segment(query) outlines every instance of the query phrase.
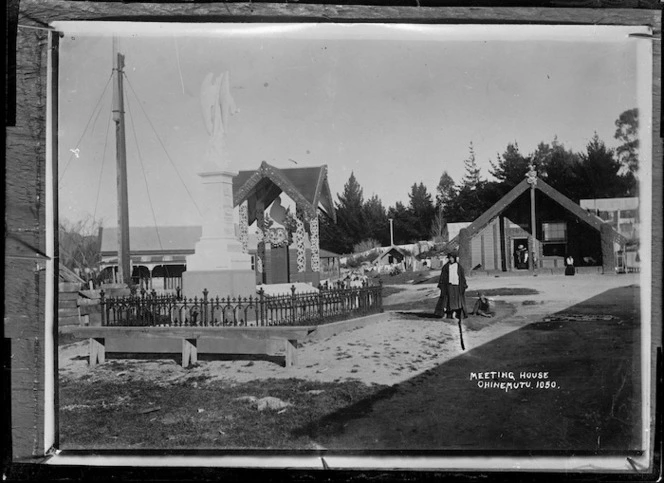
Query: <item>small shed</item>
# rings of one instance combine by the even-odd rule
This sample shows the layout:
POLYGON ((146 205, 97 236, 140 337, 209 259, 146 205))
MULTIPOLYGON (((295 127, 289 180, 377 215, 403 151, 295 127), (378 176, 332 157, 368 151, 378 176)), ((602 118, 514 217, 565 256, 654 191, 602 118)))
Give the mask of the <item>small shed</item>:
POLYGON ((376 261, 377 266, 385 265, 396 264, 400 263, 404 261, 406 257, 406 253, 398 247, 392 246, 381 255, 380 255, 376 261))

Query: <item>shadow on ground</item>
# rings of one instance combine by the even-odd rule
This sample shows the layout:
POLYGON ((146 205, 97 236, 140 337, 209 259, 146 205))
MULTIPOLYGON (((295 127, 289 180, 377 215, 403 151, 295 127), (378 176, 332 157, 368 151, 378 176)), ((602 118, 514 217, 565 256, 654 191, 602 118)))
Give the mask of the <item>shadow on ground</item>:
MULTIPOLYGON (((500 322, 506 318, 513 316, 516 312, 516 307, 512 304, 499 300, 494 303, 492 317, 485 317, 477 315, 470 315, 463 320, 463 326, 465 330, 477 331, 500 322)), ((394 312, 404 319, 437 319, 447 323, 456 323, 451 316, 446 318, 441 318, 434 315, 435 304, 428 303, 434 307, 430 311, 416 310, 398 310, 394 312)))
POLYGON ((294 435, 308 435, 324 448, 348 450, 457 450, 545 452, 603 453, 640 450, 640 354, 639 288, 632 286, 610 290, 560 312, 571 314, 608 314, 615 317, 609 320, 535 322, 467 352, 460 356, 405 382, 389 388, 294 431, 294 435), (515 381, 507 377, 478 380, 470 375, 492 371, 514 373, 515 381), (529 387, 510 390, 501 389, 500 382, 531 382, 529 387), (521 373, 544 373, 541 379, 522 378, 521 373), (483 387, 487 382, 498 383, 498 387, 483 387), (538 389, 538 380, 545 386, 538 389))

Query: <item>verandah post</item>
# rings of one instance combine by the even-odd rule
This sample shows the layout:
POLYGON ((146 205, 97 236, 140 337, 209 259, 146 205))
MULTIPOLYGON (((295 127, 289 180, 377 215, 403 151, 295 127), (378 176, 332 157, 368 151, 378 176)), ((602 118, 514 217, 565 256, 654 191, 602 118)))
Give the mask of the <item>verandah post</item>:
POLYGON ((259 307, 259 323, 256 325, 263 325, 261 326, 267 325, 266 322, 266 313, 264 295, 264 291, 262 287, 258 292, 259 296, 259 301, 258 299, 259 307))
POLYGON ((105 298, 105 293, 103 289, 100 292, 100 301, 101 319, 101 323, 102 327, 107 325, 107 321, 106 306, 107 306, 105 298))
POLYGON ((291 324, 295 326, 296 318, 296 298, 295 294, 296 288, 293 284, 291 287, 291 324))
POLYGON ((208 293, 209 293, 207 288, 204 288, 203 292, 202 309, 201 323, 204 327, 208 325, 208 293))

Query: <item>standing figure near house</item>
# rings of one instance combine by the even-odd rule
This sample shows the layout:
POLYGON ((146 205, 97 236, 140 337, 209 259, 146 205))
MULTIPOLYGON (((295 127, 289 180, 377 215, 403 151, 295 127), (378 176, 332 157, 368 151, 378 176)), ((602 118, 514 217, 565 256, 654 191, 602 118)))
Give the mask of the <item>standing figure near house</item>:
POLYGON ((570 255, 568 255, 565 259, 565 275, 567 276, 571 276, 575 275, 574 258, 570 255))
POLYGON ((515 268, 520 269, 528 269, 528 252, 527 248, 520 244, 515 252, 515 268))
POLYGON ((442 266, 441 274, 439 278, 438 284, 438 288, 441 290, 439 298, 434 312, 434 316, 441 318, 448 316, 449 312, 448 305, 448 298, 446 292, 445 286, 443 283, 443 275, 449 261, 448 254, 443 254, 441 258, 442 266))
POLYGON ((462 319, 467 316, 467 311, 465 297, 465 293, 467 286, 464 270, 458 262, 458 254, 454 252, 448 255, 449 262, 443 267, 439 281, 439 286, 441 289, 441 300, 438 301, 452 313, 453 318, 457 320, 459 329, 461 348, 465 350, 462 331, 462 319))
POLYGON ((460 321, 467 316, 467 310, 465 298, 465 292, 468 286, 467 285, 464 270, 458 263, 458 255, 452 252, 449 256, 449 263, 443 269, 441 276, 444 286, 445 284, 448 300, 448 306, 453 315, 458 314, 456 318, 460 321))

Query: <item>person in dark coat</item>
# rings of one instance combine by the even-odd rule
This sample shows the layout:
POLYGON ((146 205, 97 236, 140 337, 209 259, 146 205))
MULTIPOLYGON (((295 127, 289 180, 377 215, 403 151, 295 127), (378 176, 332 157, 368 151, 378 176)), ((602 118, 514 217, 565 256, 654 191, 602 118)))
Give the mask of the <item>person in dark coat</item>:
POLYGON ((449 262, 443 266, 439 280, 438 286, 441 290, 441 294, 436 308, 435 315, 441 318, 445 313, 458 314, 458 320, 462 320, 468 314, 465 298, 465 292, 467 288, 467 284, 463 268, 458 263, 458 257, 456 253, 452 253, 448 255, 449 262))
POLYGON ((447 265, 449 261, 448 254, 444 254, 441 259, 443 263, 440 278, 439 276, 438 287, 441 291, 434 313, 435 317, 442 318, 449 314, 449 311, 447 307, 447 297, 445 289, 444 291, 443 278, 443 274, 447 265))
POLYGON ((574 260, 572 256, 568 255, 565 259, 565 275, 571 276, 575 275, 575 271, 574 260))

